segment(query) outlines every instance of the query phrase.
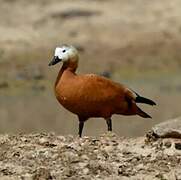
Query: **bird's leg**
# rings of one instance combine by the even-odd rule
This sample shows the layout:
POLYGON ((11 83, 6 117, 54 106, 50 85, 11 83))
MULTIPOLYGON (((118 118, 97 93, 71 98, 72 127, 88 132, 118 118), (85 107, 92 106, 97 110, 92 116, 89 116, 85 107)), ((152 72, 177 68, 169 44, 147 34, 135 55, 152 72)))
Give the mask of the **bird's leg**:
POLYGON ((79 121, 79 137, 83 136, 82 135, 83 127, 84 127, 84 123, 86 120, 87 119, 79 116, 78 115, 79 121))
POLYGON ((112 131, 112 122, 111 118, 106 118, 107 128, 108 126, 108 131, 112 131))
POLYGON ((79 137, 83 136, 82 135, 83 128, 84 126, 84 122, 83 121, 79 121, 79 137))

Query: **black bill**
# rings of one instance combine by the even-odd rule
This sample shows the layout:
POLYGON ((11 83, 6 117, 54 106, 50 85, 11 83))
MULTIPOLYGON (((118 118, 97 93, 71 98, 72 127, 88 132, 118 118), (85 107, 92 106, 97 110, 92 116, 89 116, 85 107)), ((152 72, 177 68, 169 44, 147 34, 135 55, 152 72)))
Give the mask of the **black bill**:
POLYGON ((62 60, 57 57, 59 56, 54 56, 50 63, 49 62, 49 66, 51 66, 56 64, 60 62, 62 60))

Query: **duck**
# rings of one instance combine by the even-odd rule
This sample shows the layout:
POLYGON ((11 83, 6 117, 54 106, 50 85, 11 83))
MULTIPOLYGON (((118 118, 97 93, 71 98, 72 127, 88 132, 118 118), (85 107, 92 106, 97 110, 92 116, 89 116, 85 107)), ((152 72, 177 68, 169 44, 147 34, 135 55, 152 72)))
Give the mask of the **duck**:
POLYGON ((138 107, 137 103, 142 103, 150 105, 157 105, 153 100, 143 97, 131 89, 124 85, 113 81, 112 80, 99 75, 93 74, 77 74, 76 71, 78 67, 79 59, 79 55, 78 51, 74 46, 65 44, 60 46, 56 47, 54 52, 53 59, 50 61, 49 66, 55 65, 59 63, 63 63, 60 69, 54 85, 54 91, 56 98, 61 105, 66 109, 71 112, 77 115, 79 122, 79 127, 78 134, 81 138, 84 125, 87 120, 91 118, 103 118, 106 122, 108 131, 112 131, 112 115, 116 114, 128 116, 133 115, 137 115, 143 118, 152 118, 151 116, 138 107))

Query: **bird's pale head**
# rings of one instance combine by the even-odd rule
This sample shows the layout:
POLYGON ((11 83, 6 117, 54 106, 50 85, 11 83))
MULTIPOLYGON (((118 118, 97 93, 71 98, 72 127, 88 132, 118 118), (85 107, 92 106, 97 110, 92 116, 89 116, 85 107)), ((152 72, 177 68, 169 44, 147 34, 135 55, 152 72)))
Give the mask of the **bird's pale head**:
POLYGON ((54 65, 60 62, 66 62, 70 61, 75 62, 77 63, 78 59, 78 52, 76 48, 73 46, 63 45, 59 47, 56 47, 53 59, 52 60, 49 64, 49 66, 54 65))

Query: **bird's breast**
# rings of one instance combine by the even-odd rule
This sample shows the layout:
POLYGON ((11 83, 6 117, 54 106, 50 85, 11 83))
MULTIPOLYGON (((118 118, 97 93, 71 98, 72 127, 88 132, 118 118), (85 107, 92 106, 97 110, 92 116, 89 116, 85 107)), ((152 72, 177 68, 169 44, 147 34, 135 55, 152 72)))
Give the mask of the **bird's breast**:
POLYGON ((55 94, 57 99, 62 106, 72 112, 76 114, 81 115, 85 117, 107 117, 111 115, 120 111, 120 109, 124 110, 124 95, 122 95, 118 91, 116 87, 112 86, 109 85, 109 82, 101 82, 105 79, 101 80, 96 80, 95 77, 91 77, 83 76, 85 77, 79 76, 71 76, 64 74, 63 75, 61 79, 55 88, 55 94))

